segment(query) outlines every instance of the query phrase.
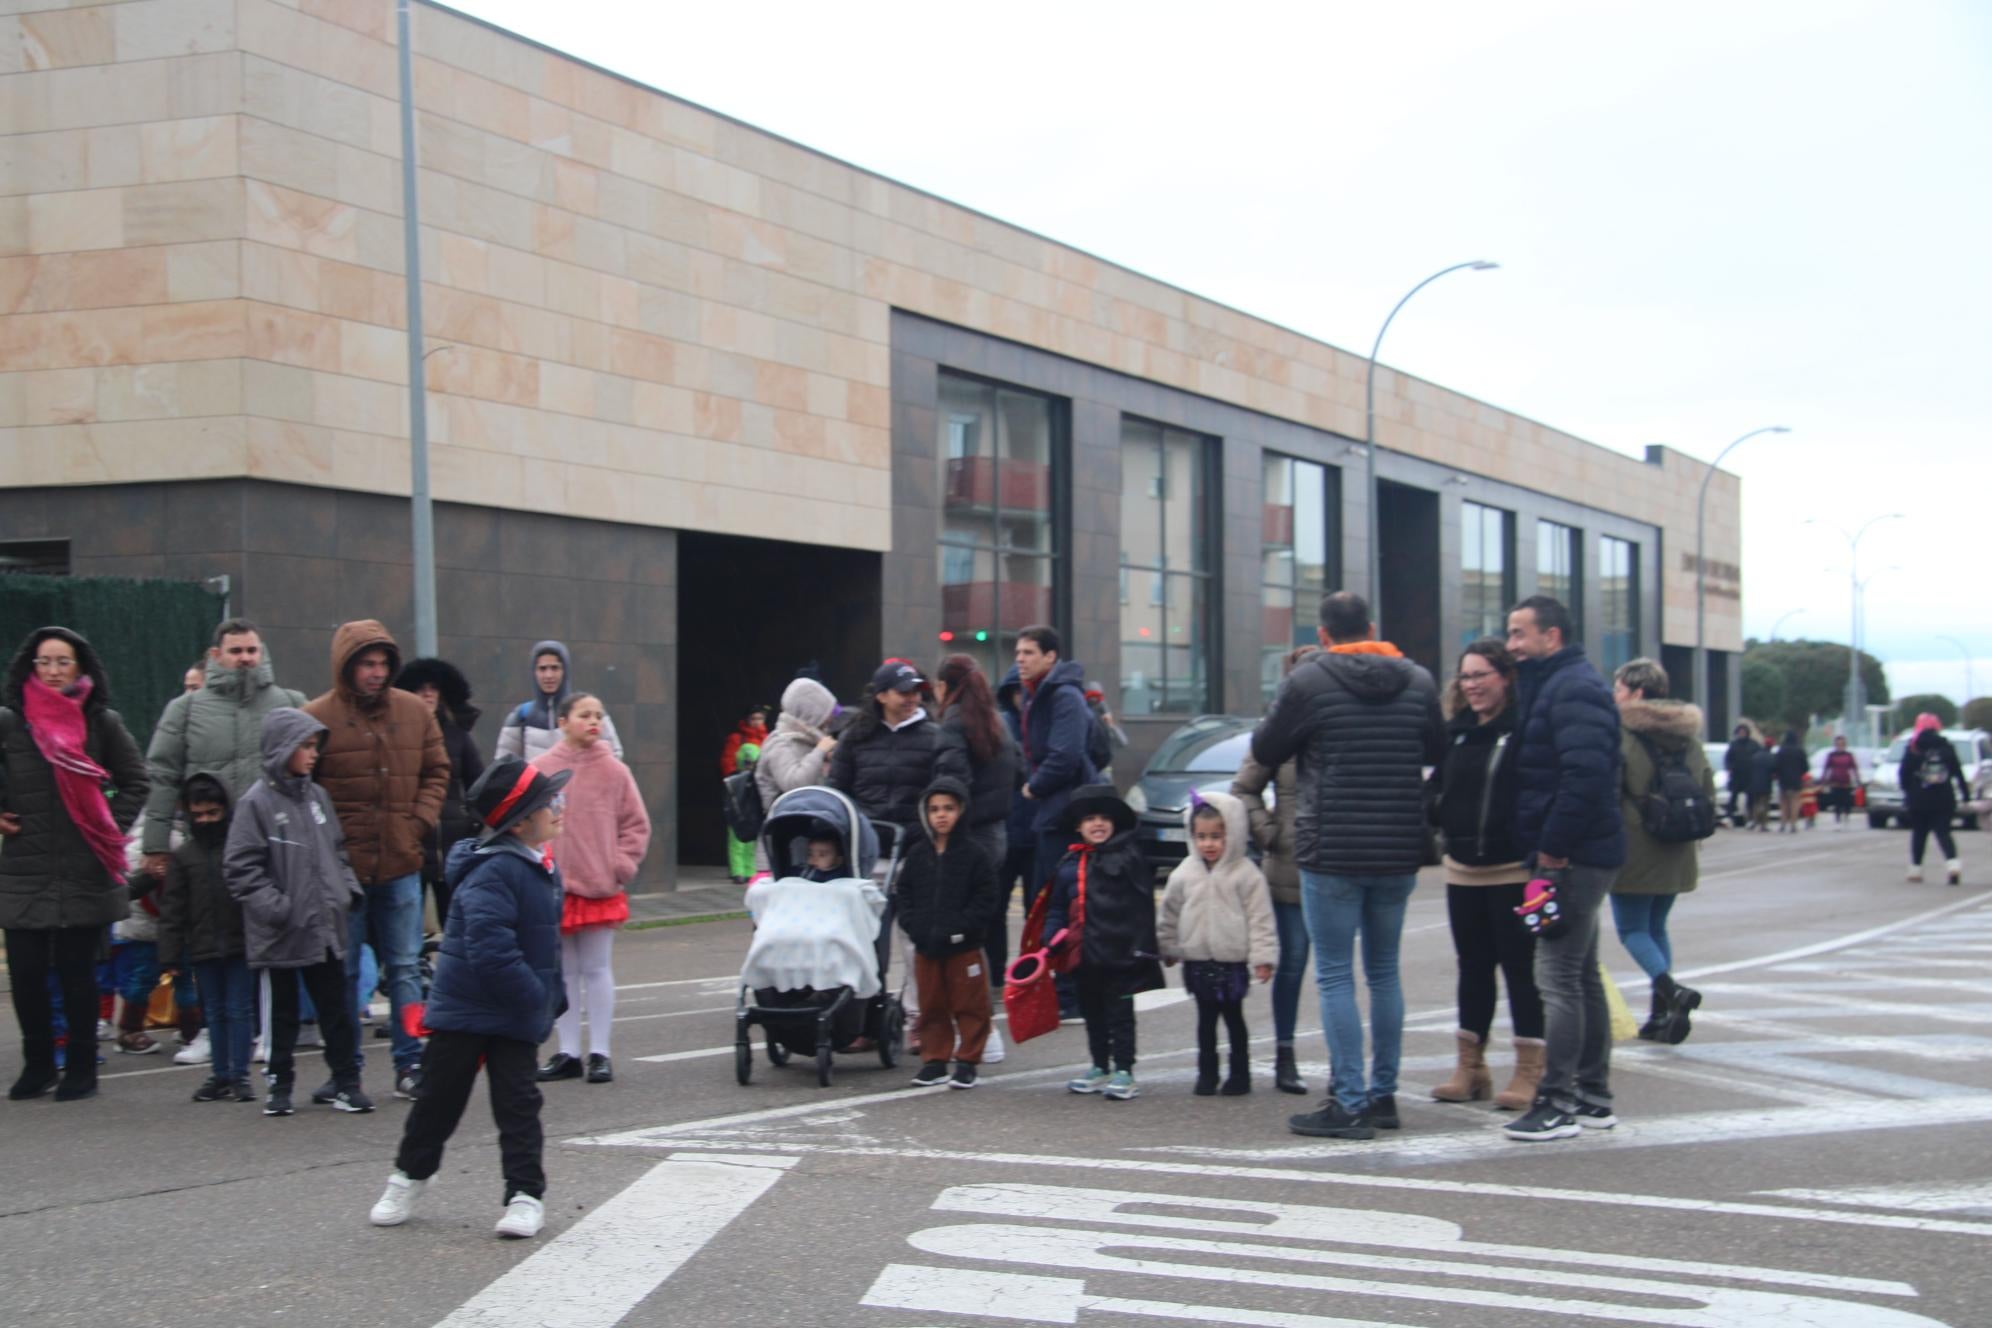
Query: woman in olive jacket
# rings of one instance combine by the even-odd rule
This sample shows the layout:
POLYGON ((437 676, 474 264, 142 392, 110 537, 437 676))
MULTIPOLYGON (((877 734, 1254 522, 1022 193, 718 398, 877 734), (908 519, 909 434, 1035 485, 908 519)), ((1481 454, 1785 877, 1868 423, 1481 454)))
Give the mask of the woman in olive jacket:
POLYGON ((1678 754, 1712 805, 1714 798, 1714 776, 1701 742, 1702 713, 1696 706, 1668 698, 1669 678, 1655 660, 1641 658, 1622 665, 1614 674, 1614 695, 1620 712, 1622 756, 1621 812, 1628 840, 1628 858, 1612 886, 1611 902, 1616 928, 1622 944, 1652 980, 1650 1017, 1639 1031, 1640 1038, 1677 1045, 1690 1034, 1690 1014, 1702 1001, 1700 992, 1676 983, 1671 975, 1673 956, 1666 921, 1677 896, 1697 888, 1699 869, 1699 843, 1657 841, 1645 830, 1639 805, 1651 790, 1656 768, 1655 753, 1678 754))
POLYGON ((124 877, 122 837, 143 808, 149 784, 144 758, 110 702, 106 675, 88 640, 66 628, 48 627, 29 633, 0 683, 0 832, 0 929, 4 927, 13 1001, 23 1041, 25 1069, 9 1091, 10 1100, 34 1099, 56 1085, 58 1101, 88 1097, 96 1092, 95 1017, 97 998, 95 965, 105 927, 128 916, 130 898, 124 877), (66 1064, 58 1087, 55 1063, 54 1012, 48 989, 51 972, 60 986, 68 1032, 66 1064))

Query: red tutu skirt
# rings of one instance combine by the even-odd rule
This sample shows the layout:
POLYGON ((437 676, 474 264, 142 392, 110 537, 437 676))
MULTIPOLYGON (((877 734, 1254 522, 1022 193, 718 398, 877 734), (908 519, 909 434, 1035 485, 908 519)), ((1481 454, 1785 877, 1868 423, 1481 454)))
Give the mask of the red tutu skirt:
POLYGON ((564 894, 561 928, 562 934, 570 934, 587 928, 609 926, 620 926, 630 918, 627 892, 619 891, 608 897, 589 897, 571 893, 564 894))

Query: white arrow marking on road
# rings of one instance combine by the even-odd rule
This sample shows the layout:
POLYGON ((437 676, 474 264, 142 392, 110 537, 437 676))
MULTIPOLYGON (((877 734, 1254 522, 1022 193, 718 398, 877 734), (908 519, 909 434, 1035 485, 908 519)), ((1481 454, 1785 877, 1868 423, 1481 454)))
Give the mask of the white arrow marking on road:
POLYGON ((1256 1287, 1269 1286, 1456 1305, 1471 1305, 1683 1328, 1756 1328, 1785 1319, 1814 1328, 1947 1328, 1937 1320, 1890 1307, 1793 1294, 1580 1273, 1428 1259, 1238 1242, 989 1224, 966 1224, 918 1231, 907 1238, 915 1249, 943 1257, 1209 1281, 1256 1287), (1647 1300, 1604 1301, 1299 1272, 1282 1272, 1266 1265, 1280 1263, 1337 1266, 1433 1276, 1580 1288, 1647 1300), (1168 1262, 1141 1256, 1145 1252, 1246 1260, 1252 1267, 1168 1262), (1652 1299, 1690 1302, 1675 1308, 1651 1304, 1652 1299), (1134 1255, 1109 1254, 1109 1249, 1132 1249, 1134 1255))
POLYGON ((1393 1328, 1379 1321, 1088 1295, 1082 1279, 887 1264, 861 1303, 869 1307, 936 1312, 1041 1323, 1076 1324, 1080 1310, 1136 1316, 1143 1319, 1174 1319, 1265 1328, 1393 1328))
POLYGON ((1844 1189, 1790 1189, 1759 1192, 1771 1197, 1783 1197, 1838 1204, 1916 1212, 1970 1211, 1992 1209, 1992 1182, 1966 1183, 1942 1183, 1888 1187, 1852 1187, 1844 1189))
POLYGON ((779 1156, 731 1157, 679 1154, 663 1162, 530 1257, 516 1265, 436 1325, 442 1328, 611 1328, 780 1179, 799 1159, 779 1156))

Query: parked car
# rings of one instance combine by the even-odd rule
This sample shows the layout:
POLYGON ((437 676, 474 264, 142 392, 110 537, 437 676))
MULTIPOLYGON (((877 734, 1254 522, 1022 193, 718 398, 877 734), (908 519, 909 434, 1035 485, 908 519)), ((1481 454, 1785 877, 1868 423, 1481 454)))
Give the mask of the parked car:
POLYGON ((1138 816, 1137 839, 1145 856, 1158 873, 1168 873, 1188 855, 1189 841, 1182 817, 1193 792, 1226 792, 1249 749, 1250 738, 1258 720, 1224 715, 1201 715, 1172 731, 1151 757, 1137 782, 1129 788, 1125 799, 1138 816))
MULTIPOLYGON (((1885 828, 1891 821, 1906 826, 1908 822, 1905 797, 1899 783, 1899 767, 1907 748, 1909 734, 1896 739, 1870 768, 1867 786, 1867 815, 1871 828, 1885 828)), ((1972 803, 1979 804, 1992 797, 1992 736, 1982 730, 1946 729, 1941 735, 1953 745, 1966 780, 1972 790, 1972 803)), ((1960 807, 1959 821, 1964 829, 1979 828, 1978 810, 1960 807)))

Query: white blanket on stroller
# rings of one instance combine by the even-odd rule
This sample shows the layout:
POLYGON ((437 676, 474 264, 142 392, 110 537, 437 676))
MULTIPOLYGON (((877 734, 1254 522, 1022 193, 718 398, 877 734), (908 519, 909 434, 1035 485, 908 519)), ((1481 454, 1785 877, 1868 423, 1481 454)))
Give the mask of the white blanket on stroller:
POLYGON ((870 881, 850 878, 818 883, 796 878, 762 881, 750 887, 744 898, 757 928, 740 976, 750 989, 772 988, 786 992, 808 987, 820 990, 849 985, 857 998, 868 998, 881 992, 876 945, 886 901, 883 893, 870 881))

